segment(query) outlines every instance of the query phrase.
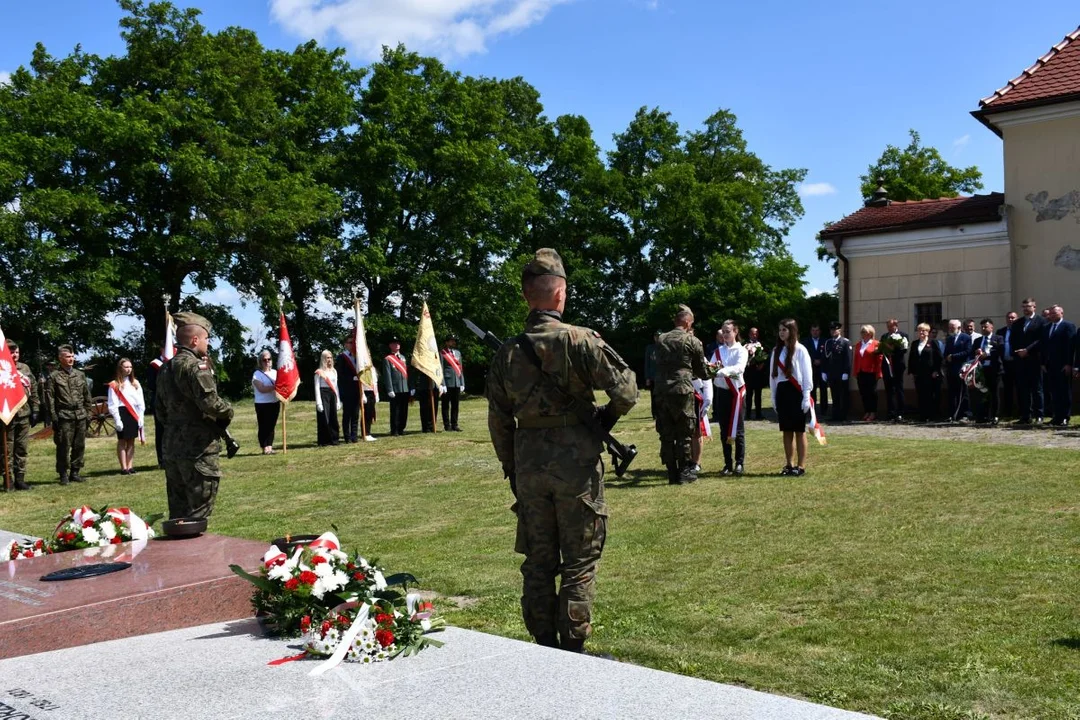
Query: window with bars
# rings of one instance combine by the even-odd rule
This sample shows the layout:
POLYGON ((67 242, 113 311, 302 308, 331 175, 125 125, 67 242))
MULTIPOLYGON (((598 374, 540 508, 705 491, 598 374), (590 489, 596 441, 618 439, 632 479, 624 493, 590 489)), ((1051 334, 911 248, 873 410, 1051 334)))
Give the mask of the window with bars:
POLYGON ((915 309, 915 324, 927 323, 931 328, 939 327, 943 321, 942 306, 942 302, 932 302, 930 303, 916 303, 914 307, 915 309))

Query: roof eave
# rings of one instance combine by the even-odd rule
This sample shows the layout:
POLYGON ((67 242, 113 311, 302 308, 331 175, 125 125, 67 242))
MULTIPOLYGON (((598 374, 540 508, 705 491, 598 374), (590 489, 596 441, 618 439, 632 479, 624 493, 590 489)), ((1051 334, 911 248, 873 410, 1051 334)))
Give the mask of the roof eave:
POLYGON ((1002 131, 990 120, 989 116, 1009 112, 1080 101, 1080 93, 1071 93, 1066 95, 1056 96, 1002 106, 988 105, 971 112, 973 116, 1000 137, 1002 137, 1002 131))

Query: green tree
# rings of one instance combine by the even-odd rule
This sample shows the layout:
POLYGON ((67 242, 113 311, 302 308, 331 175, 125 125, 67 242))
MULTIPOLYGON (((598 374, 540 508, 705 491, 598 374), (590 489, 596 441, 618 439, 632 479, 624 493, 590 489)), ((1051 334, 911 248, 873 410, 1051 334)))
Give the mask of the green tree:
POLYGON ((971 193, 983 188, 982 174, 976 166, 964 168, 953 167, 944 159, 936 148, 922 145, 918 131, 909 129, 910 142, 906 148, 888 145, 877 161, 869 166, 867 174, 860 176, 861 183, 860 188, 864 199, 870 199, 879 186, 879 178, 887 190, 889 199, 897 202, 958 196, 962 193, 971 193))

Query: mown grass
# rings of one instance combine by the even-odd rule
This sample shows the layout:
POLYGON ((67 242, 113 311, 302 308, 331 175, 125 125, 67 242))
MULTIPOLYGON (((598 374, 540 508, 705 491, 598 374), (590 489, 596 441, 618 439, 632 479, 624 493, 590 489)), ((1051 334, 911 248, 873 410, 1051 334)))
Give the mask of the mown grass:
MULTIPOLYGON (((1080 717, 1080 636, 1077 478, 1080 452, 985 444, 834 436, 827 448, 812 447, 808 475, 796 480, 775 475, 783 461, 779 433, 768 423, 749 424, 747 477, 719 479, 720 446, 706 445, 703 479, 692 486, 666 486, 645 398, 617 432, 642 451, 627 479, 608 478, 607 497, 612 514, 599 580, 593 646, 626 661, 886 716, 916 720, 1080 717)), ((519 614, 519 580, 510 494, 486 436, 486 405, 476 399, 462 404, 464 433, 408 436, 334 448, 315 448, 312 405, 296 402, 289 411, 290 447, 288 455, 256 456, 253 407, 242 403, 233 427, 245 453, 228 462, 210 529, 218 533, 263 540, 287 533, 318 533, 336 523, 345 546, 379 559, 388 569, 412 571, 426 588, 461 601, 440 603, 451 623, 511 637, 526 638, 519 614)), ((35 491, 2 496, 0 528, 43 535, 73 505, 127 504, 145 515, 166 510, 164 480, 149 445, 137 449, 135 477, 116 475, 113 439, 90 441, 85 485, 56 486, 50 441, 33 442, 30 475, 35 491)))

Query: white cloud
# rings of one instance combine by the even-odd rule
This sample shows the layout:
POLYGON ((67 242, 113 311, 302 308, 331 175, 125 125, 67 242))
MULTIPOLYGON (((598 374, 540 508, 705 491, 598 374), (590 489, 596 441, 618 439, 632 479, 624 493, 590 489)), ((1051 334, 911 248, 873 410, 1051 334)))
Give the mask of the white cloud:
POLYGON ((807 291, 806 296, 808 297, 812 297, 823 294, 827 291, 817 287, 812 287, 807 291))
POLYGON ((803 197, 808 197, 821 196, 834 194, 838 191, 831 183, 825 182, 817 183, 803 183, 799 185, 798 190, 799 195, 803 197))
POLYGON ((311 37, 323 41, 330 35, 347 45, 354 54, 365 59, 378 59, 383 45, 393 47, 402 42, 409 50, 435 55, 460 57, 485 51, 487 42, 498 35, 519 31, 540 22, 553 7, 570 0, 270 0, 272 18, 290 32, 305 38, 311 37))
POLYGON ((4 71, 0 71, 0 86, 10 84, 11 73, 4 71))
POLYGON ((971 138, 970 134, 966 134, 953 141, 953 147, 958 150, 966 146, 969 142, 971 138))

